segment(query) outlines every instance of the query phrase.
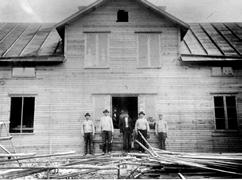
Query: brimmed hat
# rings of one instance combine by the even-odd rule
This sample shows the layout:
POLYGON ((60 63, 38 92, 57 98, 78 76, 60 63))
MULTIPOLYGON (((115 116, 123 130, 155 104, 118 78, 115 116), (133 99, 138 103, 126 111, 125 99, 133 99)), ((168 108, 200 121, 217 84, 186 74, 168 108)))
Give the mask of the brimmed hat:
POLYGON ((146 114, 142 111, 138 113, 140 114, 139 115, 143 114, 144 115, 146 114))
POLYGON ((90 117, 91 116, 88 112, 87 114, 86 112, 85 117, 88 116, 90 117))
POLYGON ((102 112, 104 113, 108 113, 110 112, 106 109, 102 112))

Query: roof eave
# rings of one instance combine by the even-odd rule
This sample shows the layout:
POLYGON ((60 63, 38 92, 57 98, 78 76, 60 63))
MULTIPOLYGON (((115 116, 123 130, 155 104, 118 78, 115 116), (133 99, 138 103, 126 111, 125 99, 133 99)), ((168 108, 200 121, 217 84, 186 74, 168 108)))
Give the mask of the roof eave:
POLYGON ((238 64, 242 64, 242 57, 240 56, 226 56, 208 55, 203 55, 185 54, 181 54, 179 59, 184 63, 200 64, 213 65, 217 65, 230 64, 235 65, 235 63, 238 64))
POLYGON ((159 8, 153 4, 149 2, 146 0, 139 0, 139 2, 140 2, 146 6, 150 7, 151 8, 155 11, 163 15, 169 19, 174 23, 180 26, 182 30, 185 30, 186 31, 190 28, 189 24, 188 24, 172 15, 166 11, 160 8, 159 8))
POLYGON ((65 25, 70 23, 76 20, 76 18, 80 17, 79 16, 87 13, 94 9, 95 9, 101 5, 108 0, 98 0, 96 1, 88 6, 87 6, 84 8, 80 10, 63 20, 55 25, 56 29, 60 29, 64 27, 65 25))
POLYGON ((17 57, 1 57, 0 60, 0 66, 30 66, 47 65, 45 66, 52 65, 61 64, 65 62, 65 58, 64 55, 53 55, 49 56, 35 56, 17 57))

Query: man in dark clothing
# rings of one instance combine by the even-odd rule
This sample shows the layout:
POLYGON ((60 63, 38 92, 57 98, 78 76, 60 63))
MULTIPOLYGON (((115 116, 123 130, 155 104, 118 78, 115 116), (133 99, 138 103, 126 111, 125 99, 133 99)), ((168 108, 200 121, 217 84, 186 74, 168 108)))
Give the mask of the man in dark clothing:
POLYGON ((127 112, 124 112, 123 116, 120 120, 120 126, 119 124, 120 129, 120 133, 124 134, 123 135, 123 150, 126 152, 130 152, 131 148, 131 144, 133 128, 133 124, 132 120, 129 116, 127 112))

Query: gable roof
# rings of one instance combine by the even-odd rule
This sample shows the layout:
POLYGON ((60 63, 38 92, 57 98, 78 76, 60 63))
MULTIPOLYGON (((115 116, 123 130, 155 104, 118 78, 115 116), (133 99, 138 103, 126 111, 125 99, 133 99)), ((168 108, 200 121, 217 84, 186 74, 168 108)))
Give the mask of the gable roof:
MULTIPOLYGON (((81 9, 78 9, 80 10, 69 17, 60 22, 56 24, 56 28, 60 35, 63 36, 63 30, 65 25, 70 23, 76 20, 80 17, 89 13, 93 11, 99 7, 111 0, 98 0, 88 6, 85 7, 81 9)), ((181 20, 170 14, 163 9, 158 7, 151 3, 146 0, 133 0, 141 4, 145 7, 167 18, 173 22, 174 23, 180 26, 182 31, 182 37, 184 36, 186 32, 189 28, 189 25, 181 20)))
POLYGON ((181 49, 181 59, 184 61, 191 62, 198 61, 196 62, 209 61, 242 61, 242 23, 192 23, 190 25, 190 29, 187 33, 182 42, 181 49))

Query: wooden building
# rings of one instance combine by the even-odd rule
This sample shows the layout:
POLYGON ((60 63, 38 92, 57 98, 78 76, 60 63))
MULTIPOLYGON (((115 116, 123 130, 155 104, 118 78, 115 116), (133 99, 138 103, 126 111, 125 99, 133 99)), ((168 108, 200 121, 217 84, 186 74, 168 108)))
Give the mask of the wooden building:
MULTIPOLYGON (((168 122, 169 130, 167 144, 167 149, 173 151, 202 152, 238 152, 242 150, 241 130, 242 126, 242 23, 223 23, 187 24, 145 0, 100 0, 88 6, 81 9, 76 13, 56 25, 50 24, 40 24, 4 23, 0 24, 0 121, 10 122, 9 129, 18 152, 28 152, 32 151, 47 152, 53 152, 67 150, 83 151, 83 139, 81 135, 81 125, 85 113, 90 112, 95 123, 97 132, 95 138, 96 152, 100 151, 99 147, 100 139, 99 120, 104 109, 109 109, 112 113, 115 126, 114 149, 121 149, 121 142, 116 118, 122 109, 128 110, 131 117, 136 120, 138 111, 144 110, 151 125, 157 118, 158 113, 162 113, 168 122)), ((150 142, 157 146, 157 140, 152 131, 150 142)))

